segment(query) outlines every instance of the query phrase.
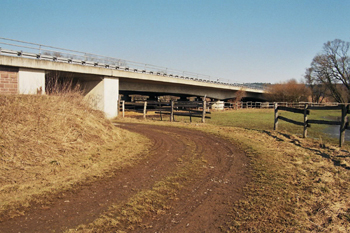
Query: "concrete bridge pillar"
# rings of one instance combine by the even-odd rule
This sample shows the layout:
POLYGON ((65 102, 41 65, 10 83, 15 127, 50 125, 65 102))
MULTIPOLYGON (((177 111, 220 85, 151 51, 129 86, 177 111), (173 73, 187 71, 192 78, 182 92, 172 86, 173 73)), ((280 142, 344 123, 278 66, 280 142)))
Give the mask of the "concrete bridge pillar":
POLYGON ((107 118, 115 118, 118 114, 118 109, 119 87, 119 79, 117 78, 101 77, 101 80, 97 80, 89 81, 83 83, 83 87, 85 91, 85 99, 90 102, 93 108, 104 112, 107 118))
POLYGON ((18 72, 18 90, 19 94, 44 94, 45 92, 45 71, 43 70, 20 68, 18 72))

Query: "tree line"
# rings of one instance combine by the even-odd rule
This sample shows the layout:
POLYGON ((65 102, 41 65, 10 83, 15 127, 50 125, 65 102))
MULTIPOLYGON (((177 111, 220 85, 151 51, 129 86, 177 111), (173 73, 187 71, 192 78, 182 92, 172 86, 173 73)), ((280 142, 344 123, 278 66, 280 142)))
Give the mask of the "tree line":
POLYGON ((298 82, 293 79, 288 81, 275 84, 268 86, 267 89, 266 99, 270 101, 281 102, 293 102, 310 101, 319 103, 326 101, 344 103, 349 103, 350 99, 350 59, 348 54, 350 45, 350 42, 346 42, 339 39, 335 39, 324 44, 323 51, 315 56, 312 61, 310 66, 306 69, 303 82, 298 82))

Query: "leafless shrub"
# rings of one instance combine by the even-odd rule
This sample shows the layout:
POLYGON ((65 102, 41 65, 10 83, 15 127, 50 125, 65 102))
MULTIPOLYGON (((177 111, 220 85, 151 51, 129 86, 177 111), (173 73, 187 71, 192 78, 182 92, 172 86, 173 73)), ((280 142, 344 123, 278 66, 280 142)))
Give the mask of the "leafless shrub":
POLYGON ((270 85, 267 90, 267 94, 265 95, 268 101, 273 102, 295 102, 308 101, 309 91, 305 84, 301 83, 299 83, 295 80, 293 79, 286 82, 282 82, 277 84, 270 85))
POLYGON ((82 94, 84 90, 81 90, 81 86, 79 82, 78 81, 74 79, 72 75, 57 71, 51 71, 46 74, 45 79, 45 84, 46 94, 51 95, 57 95, 78 94, 82 94))

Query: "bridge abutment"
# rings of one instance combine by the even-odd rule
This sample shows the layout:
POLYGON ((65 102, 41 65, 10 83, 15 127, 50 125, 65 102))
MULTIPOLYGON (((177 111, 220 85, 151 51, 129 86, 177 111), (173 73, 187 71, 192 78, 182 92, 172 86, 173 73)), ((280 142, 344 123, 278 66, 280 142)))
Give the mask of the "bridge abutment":
POLYGON ((31 69, 23 68, 19 68, 18 75, 18 93, 21 94, 44 94, 45 92, 45 71, 43 70, 31 69))
POLYGON ((95 109, 100 110, 104 112, 107 118, 112 118, 118 116, 118 109, 119 87, 119 79, 117 78, 101 77, 101 80, 84 81, 83 85, 85 92, 85 98, 91 105, 95 109))
POLYGON ((0 66, 0 94, 45 94, 45 71, 43 70, 35 69, 21 68, 5 66, 0 66))

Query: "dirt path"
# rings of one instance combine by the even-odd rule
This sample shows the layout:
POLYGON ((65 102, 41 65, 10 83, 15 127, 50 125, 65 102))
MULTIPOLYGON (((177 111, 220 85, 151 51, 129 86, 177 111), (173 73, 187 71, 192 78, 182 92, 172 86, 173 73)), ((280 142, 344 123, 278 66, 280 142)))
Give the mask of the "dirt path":
POLYGON ((191 186, 184 189, 179 196, 179 200, 171 202, 173 207, 168 213, 156 219, 152 218, 143 220, 148 225, 153 227, 149 229, 136 229, 135 232, 218 232, 220 226, 224 225, 228 217, 226 214, 229 210, 229 204, 242 197, 242 189, 249 180, 247 165, 248 161, 244 154, 240 152, 229 142, 217 137, 193 130, 176 128, 136 124, 123 124, 119 127, 143 134, 152 140, 153 144, 150 151, 145 154, 145 159, 135 166, 117 171, 115 176, 103 179, 90 185, 82 186, 77 190, 60 194, 49 206, 36 205, 22 216, 0 222, 0 232, 8 233, 15 232, 61 232, 81 224, 87 224, 95 219, 113 203, 123 203, 140 190, 149 189, 158 181, 170 174, 177 168, 177 161, 185 153, 196 153, 207 160, 208 168, 191 186))

